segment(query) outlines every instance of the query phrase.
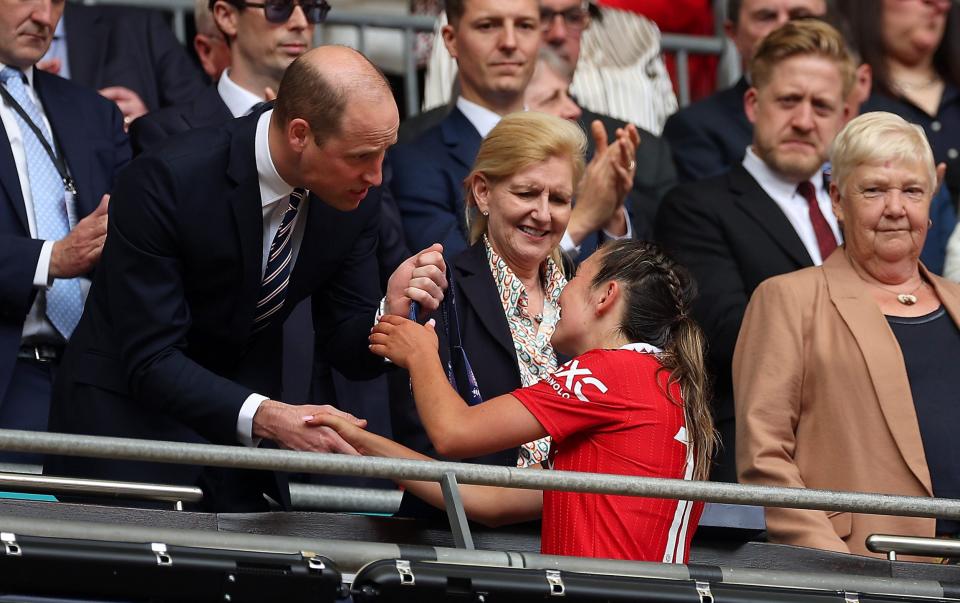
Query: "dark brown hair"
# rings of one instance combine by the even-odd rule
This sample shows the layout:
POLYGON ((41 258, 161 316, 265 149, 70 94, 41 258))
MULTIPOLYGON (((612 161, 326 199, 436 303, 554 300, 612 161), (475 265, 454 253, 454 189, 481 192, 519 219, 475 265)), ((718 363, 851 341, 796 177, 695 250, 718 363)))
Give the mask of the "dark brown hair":
POLYGON ((620 327, 622 333, 630 342, 644 342, 661 348, 664 352, 658 357, 667 376, 663 391, 671 401, 684 409, 688 440, 693 447, 695 479, 707 480, 712 456, 717 440, 710 408, 710 389, 705 360, 706 340, 700 328, 691 315, 691 305, 696 293, 695 284, 686 269, 672 260, 656 244, 628 239, 611 242, 601 249, 600 267, 591 284, 593 288, 615 280, 621 285, 626 304, 620 327), (680 386, 682 400, 675 399, 669 390, 674 383, 680 386))

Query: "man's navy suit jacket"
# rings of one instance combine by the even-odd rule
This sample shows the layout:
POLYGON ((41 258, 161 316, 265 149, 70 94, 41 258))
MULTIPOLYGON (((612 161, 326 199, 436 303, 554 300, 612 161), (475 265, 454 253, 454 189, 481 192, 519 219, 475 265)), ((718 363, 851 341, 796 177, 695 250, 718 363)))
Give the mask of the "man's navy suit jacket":
MULTIPOLYGON (((95 93, 67 80, 35 69, 34 86, 78 191, 75 197, 75 208, 78 220, 92 212, 98 205, 103 194, 110 192, 118 172, 130 159, 130 149, 122 125, 122 117, 116 105, 95 93)), ((36 291, 33 280, 43 241, 30 237, 25 206, 16 166, 6 131, 0 123, 3 136, 0 145, 0 399, 6 390, 15 363, 24 321, 35 299, 36 291)))
POLYGON ((742 161, 745 150, 752 142, 753 128, 744 111, 744 95, 750 86, 742 77, 734 86, 720 91, 683 109, 669 117, 664 127, 663 136, 669 143, 681 182, 694 181, 723 174, 742 161))
POLYGON ((205 88, 194 98, 184 103, 151 112, 135 120, 130 128, 130 136, 135 156, 153 147, 173 135, 200 128, 221 125, 233 117, 214 84, 205 88))
POLYGON ((730 172, 710 179, 678 186, 664 200, 657 217, 657 239, 675 259, 689 269, 698 286, 698 295, 693 306, 695 317, 705 333, 709 346, 709 361, 716 380, 714 387, 714 415, 724 437, 720 457, 719 475, 715 470, 713 478, 736 482, 736 474, 732 425, 734 414, 732 382, 732 358, 741 323, 750 297, 758 285, 768 278, 814 265, 808 252, 787 217, 742 165, 736 165, 730 172))
POLYGON ((192 100, 206 85, 203 75, 176 38, 160 12, 146 9, 115 6, 89 6, 67 1, 64 11, 64 23, 71 80, 96 90, 110 86, 124 86, 137 93, 150 111, 192 100))
MULTIPOLYGON (((367 338, 380 296, 376 255, 380 200, 375 188, 353 212, 336 211, 312 193, 307 202, 303 240, 291 276, 283 309, 267 329, 254 335, 252 327, 261 282, 262 212, 254 150, 257 115, 186 133, 135 159, 120 177, 112 200, 108 236, 84 315, 67 350, 55 387, 50 429, 78 433, 237 445, 237 420, 242 403, 254 392, 280 400, 282 324, 294 306, 311 294, 318 352, 349 378, 371 377, 382 371, 383 362, 368 352, 367 338)), ((263 501, 253 482, 224 477, 226 473, 189 466, 164 466, 117 461, 58 458, 49 463, 52 473, 180 484, 201 484, 207 491, 207 506, 214 509, 257 509, 263 501)))

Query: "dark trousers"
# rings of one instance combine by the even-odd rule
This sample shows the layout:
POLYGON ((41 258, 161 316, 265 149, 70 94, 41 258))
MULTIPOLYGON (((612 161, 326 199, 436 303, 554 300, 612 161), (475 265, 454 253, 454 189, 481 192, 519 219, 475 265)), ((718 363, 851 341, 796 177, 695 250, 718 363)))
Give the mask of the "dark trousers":
MULTIPOLYGON (((57 362, 40 361, 18 358, 7 389, 0 401, 0 428, 7 429, 38 431, 47 431, 52 386, 58 366, 57 362)), ((43 455, 0 451, 0 463, 18 463, 40 465, 43 461, 43 455)))

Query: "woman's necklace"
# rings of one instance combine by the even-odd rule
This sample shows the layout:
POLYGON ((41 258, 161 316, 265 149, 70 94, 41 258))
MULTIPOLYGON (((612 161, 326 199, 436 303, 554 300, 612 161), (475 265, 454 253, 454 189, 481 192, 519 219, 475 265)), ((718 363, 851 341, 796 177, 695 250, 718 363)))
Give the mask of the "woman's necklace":
POLYGON ((903 91, 908 91, 912 90, 919 91, 925 90, 933 87, 939 84, 942 80, 939 74, 934 74, 931 78, 925 81, 913 82, 907 80, 895 78, 894 81, 895 85, 903 91))
POLYGON ((888 293, 895 295, 899 303, 909 306, 916 304, 919 298, 915 294, 918 290, 926 284, 922 277, 920 283, 912 290, 908 292, 900 292, 890 291, 889 289, 873 283, 867 283, 888 293))

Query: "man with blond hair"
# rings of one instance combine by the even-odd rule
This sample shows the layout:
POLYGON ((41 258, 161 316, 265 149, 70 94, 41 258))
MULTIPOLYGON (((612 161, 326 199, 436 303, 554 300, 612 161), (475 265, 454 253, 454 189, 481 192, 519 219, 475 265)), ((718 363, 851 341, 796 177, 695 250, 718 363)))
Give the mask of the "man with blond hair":
POLYGON ((744 96, 744 110, 753 127, 753 142, 745 151, 744 160, 723 175, 678 187, 664 200, 657 217, 657 237, 694 275, 701 291, 693 311, 708 337, 710 366, 715 377, 715 419, 724 444, 712 477, 724 481, 736 481, 734 446, 734 404, 731 377, 732 356, 746 305, 756 286, 769 277, 822 263, 841 241, 823 170, 831 143, 845 122, 850 108, 845 101, 854 83, 855 64, 839 32, 824 22, 810 19, 790 22, 764 38, 750 63, 751 86, 744 96))

